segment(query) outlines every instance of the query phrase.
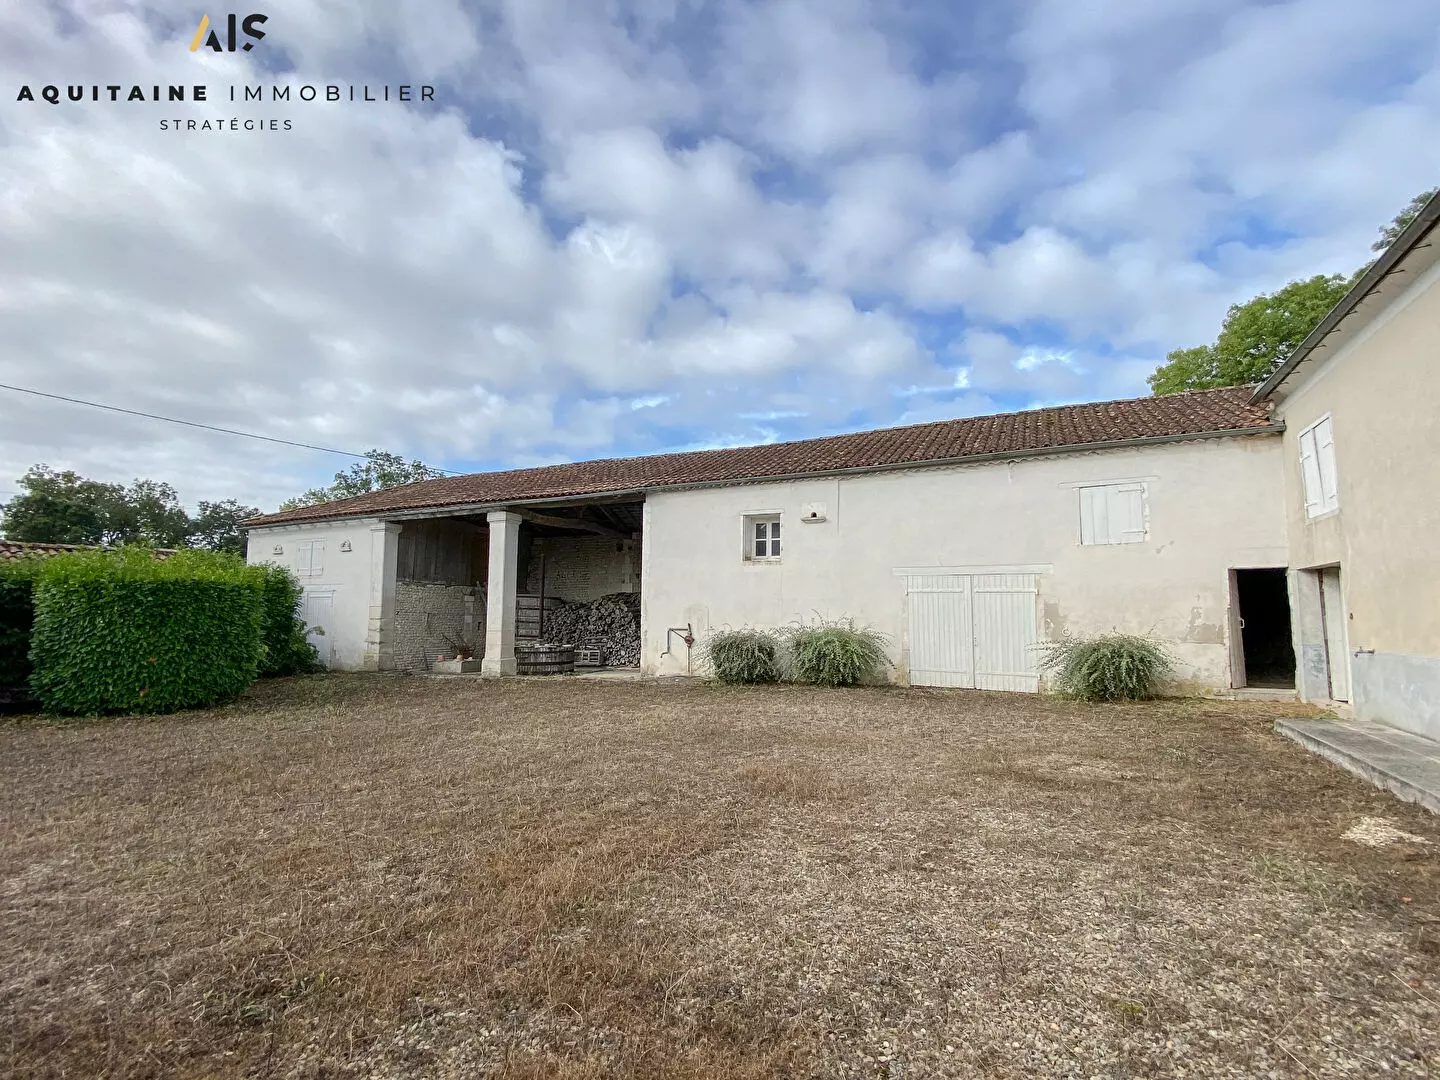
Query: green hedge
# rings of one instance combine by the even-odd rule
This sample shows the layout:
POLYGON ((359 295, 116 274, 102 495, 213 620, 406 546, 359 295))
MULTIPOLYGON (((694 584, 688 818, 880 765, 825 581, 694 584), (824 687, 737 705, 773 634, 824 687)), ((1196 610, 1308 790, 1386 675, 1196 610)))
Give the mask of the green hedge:
POLYGON ((33 585, 41 565, 39 557, 25 557, 20 559, 0 562, 0 690, 24 688, 28 683, 31 667, 28 657, 33 623, 33 585))
POLYGON ((264 608, 262 636, 266 648, 259 670, 261 678, 317 672, 323 669, 314 646, 307 640, 305 624, 299 613, 303 589, 288 568, 272 564, 266 564, 253 569, 262 576, 264 608))
POLYGON ((189 550, 157 562, 148 550, 127 549, 116 553, 90 552, 64 554, 45 560, 35 586, 35 621, 31 644, 31 686, 47 711, 86 714, 116 712, 158 713, 213 704, 236 697, 255 679, 264 651, 262 637, 264 576, 231 555, 189 550))

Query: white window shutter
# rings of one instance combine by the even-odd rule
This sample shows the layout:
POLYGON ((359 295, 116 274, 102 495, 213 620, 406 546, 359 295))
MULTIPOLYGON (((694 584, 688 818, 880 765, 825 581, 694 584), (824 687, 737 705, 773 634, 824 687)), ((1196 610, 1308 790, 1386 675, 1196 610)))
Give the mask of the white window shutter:
POLYGON ((1091 545, 1108 542, 1108 530, 1105 524, 1105 489, 1093 487, 1082 487, 1080 491, 1081 545, 1091 545))
POLYGON ((1299 440, 1300 458, 1304 503, 1307 516, 1313 517, 1322 512, 1322 486, 1316 449, 1315 431, 1311 429, 1301 433, 1299 440))
POLYGON ((324 576, 324 565, 325 543, 322 539, 312 542, 312 550, 310 560, 310 573, 312 577, 324 576))
POLYGON ((297 544, 297 557, 296 572, 298 577, 311 577, 312 553, 311 542, 303 541, 297 544))
POLYGON ((1112 524, 1112 543, 1132 543, 1143 542, 1147 535, 1145 516, 1145 485, 1141 483, 1117 485, 1110 489, 1112 496, 1112 509, 1110 517, 1112 524))
POLYGON ((1328 511, 1338 508, 1338 486, 1332 427, 1330 417, 1325 417, 1314 429, 1315 447, 1315 455, 1318 469, 1320 498, 1323 510, 1328 511))
POLYGON ((1146 519, 1146 486, 1142 481, 1080 487, 1081 545, 1112 545, 1143 542, 1148 534, 1146 519))

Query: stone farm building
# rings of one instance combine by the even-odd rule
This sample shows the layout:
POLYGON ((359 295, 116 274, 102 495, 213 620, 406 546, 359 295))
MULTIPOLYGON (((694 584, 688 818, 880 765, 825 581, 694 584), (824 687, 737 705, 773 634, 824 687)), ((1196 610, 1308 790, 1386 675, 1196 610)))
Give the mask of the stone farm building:
POLYGON ((1288 560, 1283 516, 1256 509, 1282 500, 1281 429, 1244 388, 974 418, 772 445, 598 461, 433 480, 262 518, 249 531, 250 559, 282 561, 299 572, 324 624, 329 662, 341 668, 411 668, 472 626, 477 643, 483 626, 486 665, 502 673, 512 669, 518 596, 538 596, 543 555, 546 594, 573 601, 628 589, 641 594, 642 669, 655 674, 685 672, 691 665, 682 633, 702 638, 714 628, 850 617, 890 636, 897 678, 914 683, 1022 690, 1037 688, 1033 641, 1064 632, 1132 631, 1160 636, 1181 661, 1184 678, 1205 687, 1232 682, 1227 636, 1232 570, 1280 571, 1288 560))
POLYGON ((249 526, 249 559, 284 563, 300 573, 328 663, 342 669, 414 668, 460 639, 474 642, 488 674, 513 673, 516 636, 545 594, 572 602, 619 591, 639 593, 642 671, 685 673, 695 665, 685 638, 724 628, 850 617, 887 635, 897 682, 1031 692, 1041 687, 1033 643, 1060 635, 1129 632, 1158 637, 1176 658, 1180 683, 1187 688, 1290 687, 1307 699, 1352 702, 1357 715, 1440 736, 1440 579, 1433 560, 1439 519, 1435 344, 1440 340, 1440 249, 1429 242, 1440 204, 1433 201, 1266 385, 1048 408, 761 446, 596 461, 438 479, 255 519, 249 526))

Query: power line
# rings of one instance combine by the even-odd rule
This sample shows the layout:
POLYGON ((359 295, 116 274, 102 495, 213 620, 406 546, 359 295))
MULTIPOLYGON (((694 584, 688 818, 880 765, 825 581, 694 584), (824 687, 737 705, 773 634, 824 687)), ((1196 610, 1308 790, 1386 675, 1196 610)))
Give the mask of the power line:
MULTIPOLYGON (((159 421, 262 441, 366 460, 367 454, 348 451, 274 437, 165 416, 7 384, 0 384, 1 389, 159 421)), ((463 475, 451 470, 436 469, 435 471, 450 475, 463 475)))

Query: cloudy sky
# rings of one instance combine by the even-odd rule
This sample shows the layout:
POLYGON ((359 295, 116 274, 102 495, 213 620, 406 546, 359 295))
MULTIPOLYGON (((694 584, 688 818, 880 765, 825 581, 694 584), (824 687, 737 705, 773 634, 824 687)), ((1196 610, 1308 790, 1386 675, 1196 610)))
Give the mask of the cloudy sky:
MULTIPOLYGON (((341 448, 385 447, 461 470, 782 439, 1060 402, 1137 395, 1168 349, 1212 339, 1227 305, 1300 276, 1354 269, 1384 221, 1440 176, 1440 7, 1430 0, 944 2, 601 0, 428 0, 425 5, 305 0, 267 6, 266 38, 247 54, 188 49, 203 7, 185 3, 34 0, 0 7, 0 382, 341 448), (229 103, 230 85, 434 85, 434 103, 229 103), (211 102, 44 102, 41 86, 206 83, 211 102), (229 120, 290 120, 289 131, 230 131, 229 120), (161 130, 169 119, 227 121, 220 132, 161 130)), ((0 392, 0 493, 35 461, 121 482, 141 475, 175 483, 186 502, 234 496, 265 508, 345 467, 345 460, 0 392)))

